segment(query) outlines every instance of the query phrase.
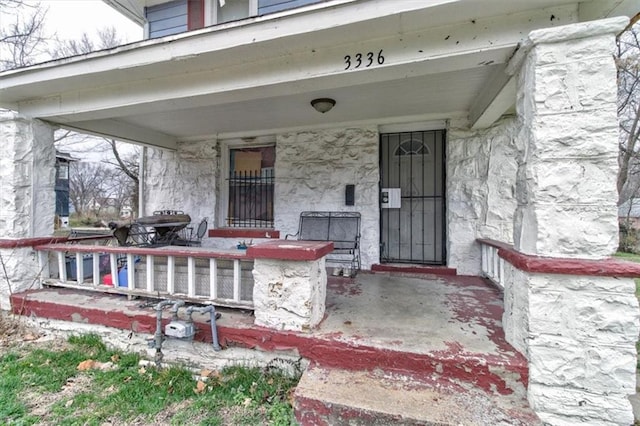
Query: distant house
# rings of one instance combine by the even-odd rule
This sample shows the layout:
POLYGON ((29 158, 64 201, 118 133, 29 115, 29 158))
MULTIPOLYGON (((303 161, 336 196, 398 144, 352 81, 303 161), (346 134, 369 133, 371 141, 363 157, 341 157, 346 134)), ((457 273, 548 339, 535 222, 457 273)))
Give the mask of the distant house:
POLYGON ((640 229, 640 199, 630 199, 618 207, 618 215, 620 223, 629 222, 634 229, 640 229))
POLYGON ((55 169, 56 173, 55 184, 55 214, 59 221, 60 227, 69 227, 70 205, 69 190, 70 192, 69 177, 70 163, 77 160, 67 153, 56 150, 56 158, 55 169))

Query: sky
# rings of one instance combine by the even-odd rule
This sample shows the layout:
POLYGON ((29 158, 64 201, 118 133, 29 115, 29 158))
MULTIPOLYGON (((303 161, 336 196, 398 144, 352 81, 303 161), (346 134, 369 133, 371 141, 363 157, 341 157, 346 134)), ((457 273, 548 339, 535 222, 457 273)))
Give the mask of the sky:
POLYGON ((56 33, 60 39, 79 39, 84 31, 91 37, 95 34, 97 29, 112 26, 116 28, 118 34, 127 42, 141 40, 143 36, 143 29, 104 3, 100 0, 47 0, 33 1, 29 0, 29 3, 38 3, 48 8, 45 27, 47 32, 51 34, 56 33))

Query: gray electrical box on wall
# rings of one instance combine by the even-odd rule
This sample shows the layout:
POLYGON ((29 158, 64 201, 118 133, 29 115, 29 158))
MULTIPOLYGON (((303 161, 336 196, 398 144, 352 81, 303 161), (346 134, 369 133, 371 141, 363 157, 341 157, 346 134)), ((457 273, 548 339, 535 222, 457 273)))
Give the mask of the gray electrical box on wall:
POLYGON ((401 188, 382 188, 381 193, 381 207, 385 209, 396 208, 401 208, 401 188))
POLYGON ((355 185, 353 184, 347 184, 345 188, 345 205, 349 206, 353 206, 355 203, 355 185))

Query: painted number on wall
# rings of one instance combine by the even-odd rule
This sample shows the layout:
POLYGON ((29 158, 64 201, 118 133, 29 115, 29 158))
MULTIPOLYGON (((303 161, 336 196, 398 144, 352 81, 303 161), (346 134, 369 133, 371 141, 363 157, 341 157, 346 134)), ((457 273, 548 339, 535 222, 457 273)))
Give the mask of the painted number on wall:
POLYGON ((353 69, 357 69, 363 67, 367 68, 373 65, 381 65, 384 63, 385 59, 383 55, 383 50, 381 49, 377 54, 373 52, 361 53, 357 53, 353 56, 347 54, 344 58, 345 66, 346 64, 345 70, 353 69))

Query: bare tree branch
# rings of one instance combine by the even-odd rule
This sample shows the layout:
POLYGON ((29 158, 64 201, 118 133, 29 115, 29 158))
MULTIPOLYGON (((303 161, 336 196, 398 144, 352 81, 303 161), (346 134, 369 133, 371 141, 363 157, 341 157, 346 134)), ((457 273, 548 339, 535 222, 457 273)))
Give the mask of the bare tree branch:
POLYGON ((2 0, 6 20, 13 19, 8 25, 4 24, 0 29, 0 65, 0 70, 12 69, 32 65, 41 55, 45 53, 48 40, 44 32, 44 26, 47 10, 38 4, 31 6, 22 1, 16 0, 2 0), (12 9, 11 13, 5 11, 12 9))
POLYGON ((95 51, 116 47, 122 44, 122 40, 118 35, 114 26, 101 28, 97 32, 97 42, 86 33, 83 33, 79 40, 57 40, 55 48, 50 51, 50 55, 54 58, 59 58, 75 56, 89 53, 95 51))
POLYGON ((640 173, 640 148, 639 144, 640 138, 640 23, 636 23, 618 37, 617 44, 617 53, 616 64, 618 68, 618 104, 619 130, 619 172, 617 180, 617 186, 619 194, 619 205, 630 199, 638 197, 640 173))

